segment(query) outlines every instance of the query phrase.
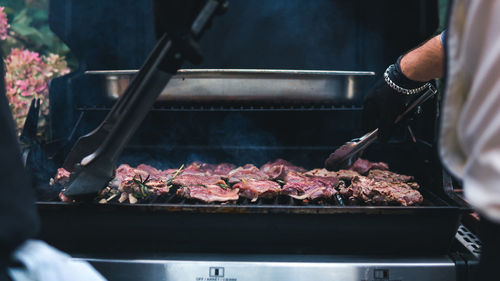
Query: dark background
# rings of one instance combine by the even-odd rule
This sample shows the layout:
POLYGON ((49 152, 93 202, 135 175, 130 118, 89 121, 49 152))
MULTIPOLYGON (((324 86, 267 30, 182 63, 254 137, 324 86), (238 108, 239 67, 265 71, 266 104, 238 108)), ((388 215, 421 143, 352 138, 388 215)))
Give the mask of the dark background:
MULTIPOLYGON (((259 68, 375 71, 379 75, 399 56, 431 36, 438 26, 437 0, 349 0, 231 0, 227 14, 216 18, 201 40, 201 45, 205 58, 201 65, 195 66, 186 63, 183 68, 259 68)), ((351 110, 312 112, 178 112, 156 110, 151 112, 127 149, 123 160, 131 163, 146 162, 162 167, 178 165, 192 160, 248 162, 262 163, 276 157, 285 157, 307 166, 320 165, 324 151, 362 133, 360 126, 360 106, 351 110), (320 148, 319 156, 297 155, 297 148, 308 148, 320 148), (146 153, 148 147, 154 152, 146 153)), ((101 121, 111 104, 102 94, 98 78, 82 74, 86 70, 138 69, 155 43, 151 1, 123 0, 52 0, 50 4, 50 26, 68 45, 79 60, 79 68, 70 75, 52 81, 50 91, 52 119, 51 130, 53 139, 67 138, 79 117, 81 122, 75 131, 77 136, 89 132, 101 121)))

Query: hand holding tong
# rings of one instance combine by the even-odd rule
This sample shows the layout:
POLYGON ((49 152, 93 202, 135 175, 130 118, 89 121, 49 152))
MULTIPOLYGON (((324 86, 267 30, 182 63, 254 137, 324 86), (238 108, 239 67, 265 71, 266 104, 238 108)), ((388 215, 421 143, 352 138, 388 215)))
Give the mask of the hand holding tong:
MULTIPOLYGON (((379 129, 377 128, 358 138, 353 139, 347 142, 334 151, 325 161, 325 167, 329 170, 337 170, 351 166, 359 157, 362 152, 378 138, 378 133, 379 129)), ((425 92, 408 106, 404 112, 402 113, 395 119, 394 124, 398 123, 414 109, 422 104, 437 93, 436 88, 430 83, 429 86, 425 92)))

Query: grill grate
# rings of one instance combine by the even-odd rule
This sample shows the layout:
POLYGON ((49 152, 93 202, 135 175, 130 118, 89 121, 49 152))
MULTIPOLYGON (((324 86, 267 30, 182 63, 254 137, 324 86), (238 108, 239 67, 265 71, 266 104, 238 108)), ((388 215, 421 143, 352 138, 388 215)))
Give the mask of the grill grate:
MULTIPOLYGON (((194 112, 198 111, 205 112, 205 111, 212 112, 230 112, 253 111, 361 111, 363 107, 359 106, 331 105, 311 106, 302 106, 304 105, 296 106, 228 106, 224 105, 218 106, 205 106, 202 105, 198 106, 155 106, 151 111, 162 111, 185 112, 194 112)), ((98 111, 96 112, 108 111, 111 109, 107 107, 80 107, 76 110, 85 112, 98 111)))
POLYGON ((237 201, 219 202, 203 202, 196 199, 190 199, 177 195, 177 188, 173 187, 168 194, 163 194, 158 196, 154 196, 139 200, 137 204, 123 203, 118 203, 119 195, 103 205, 124 206, 135 206, 133 205, 150 206, 160 208, 184 208, 182 207, 197 208, 210 207, 211 209, 219 207, 250 208, 281 208, 279 207, 296 209, 307 208, 360 208, 368 207, 377 208, 410 208, 433 207, 444 207, 450 205, 433 193, 421 187, 420 191, 424 198, 423 204, 419 205, 406 207, 398 205, 379 206, 371 205, 355 204, 355 205, 344 202, 343 198, 338 194, 329 199, 311 200, 301 200, 295 199, 287 195, 278 195, 272 198, 259 198, 253 202, 250 199, 241 197, 237 201))
MULTIPOLYGON (((329 199, 309 200, 301 200, 293 198, 287 195, 280 195, 270 198, 259 198, 252 202, 249 198, 240 197, 237 201, 219 202, 212 202, 208 203, 193 199, 189 199, 176 195, 176 188, 172 188, 168 194, 166 194, 144 200, 140 204, 151 204, 174 205, 185 205, 204 206, 208 205, 213 206, 285 206, 290 207, 294 206, 298 207, 305 206, 347 206, 344 202, 341 196, 337 194, 333 197, 329 199)), ((123 204, 123 203, 116 203, 118 197, 117 197, 108 203, 112 203, 123 204)))

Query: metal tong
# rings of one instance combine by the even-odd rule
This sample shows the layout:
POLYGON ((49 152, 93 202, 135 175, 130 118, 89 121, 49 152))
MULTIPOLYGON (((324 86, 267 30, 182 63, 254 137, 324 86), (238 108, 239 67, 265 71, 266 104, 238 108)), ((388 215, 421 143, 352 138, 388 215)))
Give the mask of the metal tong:
MULTIPOLYGON (((378 138, 378 128, 367 133, 361 137, 353 139, 347 142, 334 151, 325 161, 325 167, 330 170, 336 170, 351 166, 359 157, 362 152, 378 138)), ((436 88, 430 83, 429 86, 425 92, 408 106, 405 111, 398 116, 394 122, 396 124, 409 114, 412 110, 421 105, 426 101, 437 93, 436 88)))
MULTIPOLYGON (((72 172, 69 183, 63 191, 64 195, 70 197, 90 197, 102 190, 113 176, 117 160, 127 142, 142 122, 159 95, 165 87, 173 74, 181 67, 183 60, 165 33, 155 47, 125 92, 115 104, 102 123, 95 130, 79 139, 68 155, 63 165, 66 170, 72 172)), ((209 0, 205 5, 191 25, 191 33, 195 38, 199 38, 217 12, 226 8, 226 2, 222 0, 209 0)))

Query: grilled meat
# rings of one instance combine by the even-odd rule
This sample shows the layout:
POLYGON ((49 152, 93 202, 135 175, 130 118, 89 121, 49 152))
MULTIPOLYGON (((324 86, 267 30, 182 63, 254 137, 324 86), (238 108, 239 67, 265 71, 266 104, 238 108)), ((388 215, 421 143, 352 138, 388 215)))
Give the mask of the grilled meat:
POLYGON ((245 166, 239 167, 229 172, 226 178, 228 183, 230 184, 234 184, 239 182, 243 179, 248 180, 252 179, 255 180, 265 180, 270 179, 268 175, 261 171, 255 166, 251 164, 246 164, 245 166))
POLYGON ((215 164, 211 164, 199 162, 193 162, 193 163, 187 166, 184 170, 184 172, 201 173, 205 173, 209 175, 213 175, 226 176, 231 171, 237 167, 233 164, 227 163, 215 164))
POLYGON ((238 194, 239 190, 238 189, 224 188, 219 185, 213 184, 208 185, 199 185, 183 186, 177 190, 177 195, 187 199, 194 199, 202 201, 207 203, 216 202, 220 202, 235 201, 239 198, 238 194))
POLYGON ((337 172, 333 171, 330 171, 324 168, 320 169, 315 169, 302 173, 307 176, 328 177, 337 177, 337 172))
POLYGON ((360 175, 359 173, 353 170, 340 170, 336 172, 338 179, 346 181, 350 181, 355 177, 360 175))
POLYGON ((66 196, 61 192, 58 195, 58 196, 61 202, 72 202, 75 201, 70 198, 66 196))
POLYGON ((303 167, 296 166, 289 162, 285 160, 281 159, 274 160, 276 161, 265 163, 260 169, 262 172, 268 175, 270 179, 277 179, 284 180, 284 179, 286 175, 289 171, 298 172, 306 172, 306 169, 302 168, 303 167))
POLYGON ((177 193, 178 196, 188 199, 194 199, 208 203, 213 202, 220 202, 233 201, 238 199, 238 189, 231 189, 221 178, 221 176, 227 176, 230 170, 235 166, 231 164, 209 164, 198 162, 194 162, 186 167, 176 178, 172 180, 172 184, 179 186, 177 193))
POLYGON ((176 173, 178 169, 159 170, 151 166, 144 164, 140 164, 138 167, 134 168, 127 164, 122 164, 115 170, 115 176, 108 185, 98 197, 100 203, 106 203, 113 199, 117 200, 121 203, 128 201, 129 203, 134 204, 141 200, 142 201, 149 201, 158 196, 169 193, 170 187, 170 182, 172 178, 176 173))
POLYGON ((334 178, 337 180, 347 181, 351 181, 353 177, 361 175, 357 172, 352 170, 340 170, 336 172, 334 171, 330 171, 324 168, 321 169, 314 169, 304 173, 304 175, 309 176, 321 177, 330 178, 334 178))
POLYGON ((372 169, 386 170, 390 170, 387 164, 383 162, 371 162, 367 160, 359 158, 355 161, 355 163, 348 169, 353 170, 363 175, 367 173, 372 169))
POLYGON ((239 195, 243 197, 251 199, 252 202, 254 202, 259 198, 271 198, 278 195, 281 190, 281 186, 277 183, 273 181, 267 180, 257 180, 251 179, 247 180, 243 179, 232 187, 239 189, 239 195))
POLYGON ((364 203, 372 205, 394 205, 409 206, 421 204, 423 202, 423 198, 421 194, 406 183, 394 183, 383 181, 376 181, 376 180, 361 176, 358 176, 353 178, 349 187, 340 188, 340 194, 351 203, 357 204, 360 203, 364 203))
MULTIPOLYGON (((177 195, 187 199, 193 199, 204 202, 225 202, 238 200, 239 196, 248 198, 253 202, 260 198, 270 198, 283 194, 299 200, 311 200, 330 199, 339 192, 347 202, 375 205, 397 205, 408 206, 420 204, 423 199, 421 194, 415 190, 419 188, 418 184, 413 182, 413 177, 399 174, 389 171, 387 164, 380 162, 376 163, 359 158, 349 170, 329 171, 325 169, 315 169, 307 171, 282 159, 275 161, 266 163, 260 169, 251 164, 236 168, 233 164, 224 163, 218 164, 210 164, 199 162, 192 163, 182 170, 178 169, 159 170, 153 167, 143 164, 135 168, 125 164, 120 165, 115 172, 115 177, 96 199, 100 203, 106 203, 112 200, 134 204, 138 202, 150 202, 159 196, 169 193, 172 184, 177 187, 177 195)), ((69 180, 70 172, 60 168, 51 183, 66 184, 69 180)), ((73 200, 60 194, 61 201, 73 200)))
POLYGON ((294 172, 289 172, 287 175, 285 180, 286 182, 282 189, 282 193, 290 196, 296 199, 302 200, 307 199, 311 200, 322 199, 328 199, 335 195, 338 192, 334 189, 339 183, 338 179, 334 177, 326 177, 308 176, 304 175, 294 172))
POLYGON ((212 164, 208 164, 197 162, 195 162, 189 165, 172 180, 172 184, 180 186, 207 185, 214 185, 221 182, 221 177, 220 173, 224 174, 227 172, 224 170, 229 170, 229 168, 221 168, 231 164, 222 164, 218 165, 212 164))
POLYGON ((406 183, 414 180, 414 177, 396 173, 391 171, 385 170, 374 169, 369 171, 367 177, 373 179, 377 181, 384 181, 393 183, 404 182, 406 183))
POLYGON ((205 173, 181 173, 181 174, 176 177, 176 178, 172 180, 172 184, 180 186, 205 185, 211 185, 219 183, 221 181, 221 177, 217 175, 208 175, 205 173))
POLYGON ((70 176, 70 172, 63 168, 59 168, 58 167, 57 172, 55 177, 50 179, 50 184, 53 185, 56 183, 62 185, 64 185, 69 182, 70 176))
POLYGON ((220 163, 222 164, 217 164, 211 172, 214 175, 227 176, 229 173, 230 172, 236 168, 236 165, 228 163, 220 163))
POLYGON ((139 164, 141 165, 137 166, 136 170, 140 170, 146 172, 150 178, 158 179, 166 177, 169 177, 172 173, 176 171, 176 169, 172 169, 166 170, 165 171, 159 170, 151 166, 144 164, 139 164))
POLYGON ((137 186, 138 182, 140 182, 150 187, 158 190, 164 192, 168 192, 167 181, 172 177, 176 170, 173 169, 162 171, 148 165, 144 164, 139 165, 137 168, 133 168, 125 164, 121 164, 116 171, 114 180, 120 180, 120 184, 118 188, 121 191, 125 191, 125 189, 131 185, 137 186))

